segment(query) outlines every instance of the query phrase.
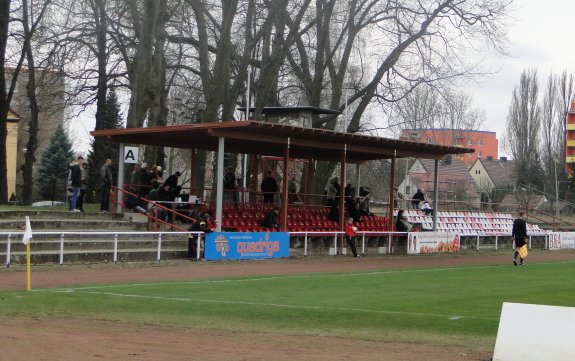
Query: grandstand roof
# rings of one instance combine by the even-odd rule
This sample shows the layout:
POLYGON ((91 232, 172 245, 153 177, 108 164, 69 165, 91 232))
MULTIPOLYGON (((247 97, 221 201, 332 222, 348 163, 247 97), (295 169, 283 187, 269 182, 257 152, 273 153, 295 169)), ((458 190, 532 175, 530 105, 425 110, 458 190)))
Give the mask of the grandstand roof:
POLYGON ((225 137, 225 152, 231 152, 277 156, 283 156, 288 143, 290 156, 296 158, 340 161, 342 152, 345 148, 347 163, 358 163, 369 160, 392 158, 395 151, 397 157, 410 157, 434 159, 441 159, 447 154, 473 153, 475 149, 437 145, 349 133, 337 132, 329 130, 251 121, 233 121, 183 125, 101 130, 91 131, 93 137, 104 136, 113 142, 174 147, 188 149, 218 150, 218 137, 225 137))

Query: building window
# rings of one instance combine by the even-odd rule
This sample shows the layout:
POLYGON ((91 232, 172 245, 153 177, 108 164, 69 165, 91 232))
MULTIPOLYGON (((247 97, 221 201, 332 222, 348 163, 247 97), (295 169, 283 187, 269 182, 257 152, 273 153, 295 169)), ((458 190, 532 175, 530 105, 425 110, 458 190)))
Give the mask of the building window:
POLYGON ((478 158, 481 158, 482 156, 482 152, 480 152, 482 151, 478 152, 478 158))
POLYGON ((428 137, 427 136, 426 141, 428 144, 432 143, 432 141, 430 137, 428 137))
POLYGON ((484 145, 483 144, 483 140, 481 139, 477 141, 477 145, 480 146, 484 145))
POLYGON ((473 145, 473 141, 471 139, 469 140, 468 141, 468 145, 473 145))

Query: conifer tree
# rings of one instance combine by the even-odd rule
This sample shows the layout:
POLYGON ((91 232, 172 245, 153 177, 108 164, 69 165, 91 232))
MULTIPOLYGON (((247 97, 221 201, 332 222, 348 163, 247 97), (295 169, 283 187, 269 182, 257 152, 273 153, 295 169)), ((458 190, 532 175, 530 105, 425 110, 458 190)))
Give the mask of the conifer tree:
MULTIPOLYGON (((97 137, 92 143, 92 150, 89 152, 88 157, 85 202, 95 202, 100 196, 96 194, 101 186, 99 179, 100 175, 100 169, 103 165, 105 160, 109 158, 113 160, 114 164, 113 171, 114 181, 117 175, 115 171, 119 154, 119 144, 111 142, 104 137, 97 137)), ((110 90, 107 96, 105 116, 105 120, 102 129, 115 129, 124 127, 118 99, 114 90, 110 90)))
POLYGON ((38 194, 41 199, 64 201, 66 200, 66 189, 69 172, 69 167, 74 158, 71 141, 61 125, 55 130, 55 132, 48 147, 42 155, 37 175, 38 190, 38 194))

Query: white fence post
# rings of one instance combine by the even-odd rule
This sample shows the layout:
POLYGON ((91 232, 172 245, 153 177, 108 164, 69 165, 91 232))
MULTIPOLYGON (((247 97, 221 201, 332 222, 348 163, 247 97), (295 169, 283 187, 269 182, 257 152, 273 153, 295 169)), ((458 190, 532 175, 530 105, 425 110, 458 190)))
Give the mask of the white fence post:
POLYGON ((334 255, 335 257, 338 253, 337 246, 337 233, 334 233, 334 255))
POLYGON ((366 235, 367 234, 363 233, 362 238, 362 255, 365 255, 365 239, 366 235))
POLYGON ((476 249, 477 253, 479 251, 480 243, 480 237, 478 234, 477 237, 476 249))
POLYGON ((118 241, 118 233, 114 234, 114 244, 113 259, 113 263, 117 263, 117 259, 118 241))
POLYGON ((308 238, 308 235, 309 234, 305 233, 304 238, 304 256, 307 256, 308 238))
POLYGON ((202 239, 202 234, 198 232, 197 237, 196 253, 196 257, 199 261, 200 257, 200 250, 202 239))
POLYGON ((159 263, 161 259, 161 253, 162 239, 162 235, 161 232, 158 236, 157 256, 157 262, 159 263))
POLYGON ((6 261, 6 267, 8 268, 10 267, 11 249, 11 233, 8 234, 7 243, 6 261))
POLYGON ((61 234, 60 239, 60 251, 59 264, 62 265, 63 265, 64 259, 64 234, 61 234))
POLYGON ((497 252, 498 248, 498 235, 495 235, 495 249, 497 252))

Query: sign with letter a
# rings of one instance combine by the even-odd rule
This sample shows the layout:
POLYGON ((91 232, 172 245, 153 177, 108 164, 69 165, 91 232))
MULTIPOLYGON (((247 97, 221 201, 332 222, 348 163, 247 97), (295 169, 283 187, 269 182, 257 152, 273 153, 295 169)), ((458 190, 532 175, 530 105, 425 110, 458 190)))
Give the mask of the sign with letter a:
POLYGON ((125 147, 124 150, 124 163, 133 164, 137 163, 137 161, 139 157, 139 147, 125 147))

